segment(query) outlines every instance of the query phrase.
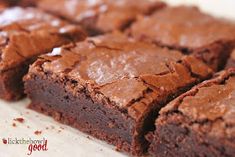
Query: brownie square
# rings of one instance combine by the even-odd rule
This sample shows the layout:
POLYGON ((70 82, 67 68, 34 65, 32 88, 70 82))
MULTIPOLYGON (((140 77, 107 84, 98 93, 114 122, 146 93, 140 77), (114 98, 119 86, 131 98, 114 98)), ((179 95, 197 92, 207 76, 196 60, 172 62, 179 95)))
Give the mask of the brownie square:
POLYGON ((196 157, 200 156, 215 157, 233 157, 235 154, 235 91, 235 68, 218 73, 214 79, 204 82, 185 93, 170 103, 160 111, 160 115, 156 121, 156 129, 154 133, 150 133, 147 137, 151 143, 149 151, 153 156, 160 157, 185 156, 196 157))
POLYGON ((226 65, 226 69, 231 68, 235 68, 235 48, 230 55, 230 56, 228 60, 226 65))
POLYGON ((179 6, 177 7, 166 7, 153 14, 152 16, 146 17, 140 17, 131 27, 127 32, 132 36, 140 40, 147 40, 154 43, 164 47, 168 47, 174 49, 180 50, 186 54, 191 53, 195 54, 197 57, 202 59, 209 65, 216 70, 223 68, 230 53, 235 44, 235 24, 230 21, 223 19, 219 19, 211 16, 207 14, 201 12, 198 8, 194 7, 179 6))
POLYGON ((178 51, 170 50, 158 47, 152 43, 139 42, 127 37, 122 34, 115 32, 116 33, 90 38, 82 42, 69 45, 55 49, 51 53, 41 56, 30 68, 29 72, 24 79, 25 85, 25 91, 32 102, 29 107, 35 110, 52 116, 57 120, 61 122, 72 126, 82 131, 116 146, 118 150, 123 150, 129 152, 134 155, 140 155, 145 152, 148 146, 148 142, 144 138, 145 134, 154 128, 154 121, 157 115, 157 111, 168 102, 181 93, 197 83, 211 76, 212 70, 201 61, 192 56, 186 56, 178 51))
POLYGON ((165 6, 165 4, 156 0, 91 0, 49 0, 40 0, 37 4, 38 7, 69 20, 80 24, 84 26, 88 32, 92 35, 103 33, 110 32, 114 30, 123 30, 131 24, 135 20, 138 15, 144 15, 151 14, 152 12, 165 6))
POLYGON ((59 19, 55 17, 45 13, 39 10, 32 8, 23 9, 18 7, 7 9, 0 13, 0 80, 0 98, 7 100, 17 100, 23 96, 23 85, 22 78, 26 73, 28 69, 29 64, 33 62, 38 55, 49 52, 54 48, 70 42, 80 40, 85 38, 85 35, 81 29, 77 26, 72 25, 59 19))

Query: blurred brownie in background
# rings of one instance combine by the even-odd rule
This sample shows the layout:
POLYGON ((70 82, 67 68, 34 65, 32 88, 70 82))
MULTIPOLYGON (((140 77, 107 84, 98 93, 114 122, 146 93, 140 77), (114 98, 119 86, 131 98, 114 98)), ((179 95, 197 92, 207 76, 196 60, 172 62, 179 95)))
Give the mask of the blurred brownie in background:
POLYGON ((60 46, 69 42, 84 39, 85 35, 83 31, 77 26, 71 25, 55 17, 36 9, 32 8, 23 9, 18 7, 7 9, 0 13, 0 98, 7 100, 17 100, 23 96, 23 87, 22 78, 26 73, 28 69, 29 64, 33 62, 38 55, 51 51, 55 47, 60 46))
POLYGON ((18 0, 17 6, 18 5, 24 7, 35 6, 36 4, 39 0, 18 0))
POLYGON ((183 156, 198 157, 196 156, 219 157, 233 157, 235 154, 235 85, 235 68, 218 73, 216 78, 206 81, 190 90, 191 91, 185 93, 173 101, 160 111, 160 115, 156 122, 156 130, 152 133, 148 134, 147 138, 151 143, 149 151, 152 156, 161 157, 183 156))
POLYGON ((148 144, 144 137, 147 132, 154 129, 154 121, 160 108, 175 97, 199 82, 210 77, 212 73, 211 69, 201 61, 190 55, 185 56, 179 51, 162 48, 150 43, 140 42, 127 37, 122 34, 116 33, 90 38, 82 42, 54 49, 52 53, 40 57, 31 67, 28 73, 24 79, 25 85, 25 91, 32 102, 30 108, 52 116, 59 121, 75 127, 102 140, 117 146, 118 149, 130 152, 135 155, 140 155, 147 150, 148 144))
POLYGON ((0 1, 0 12, 4 10, 7 6, 5 3, 1 3, 0 1))
POLYGON ((230 53, 232 49, 235 45, 235 24, 229 21, 222 19, 218 19, 206 14, 201 12, 198 8, 194 7, 179 6, 177 7, 166 7, 159 11, 148 17, 140 17, 131 27, 128 31, 129 35, 140 40, 146 40, 154 43, 161 46, 179 50, 187 54, 194 53, 197 57, 202 59, 215 70, 218 70, 223 68, 230 53))
POLYGON ((0 5, 8 6, 12 6, 17 4, 19 1, 20 0, 0 0, 0 5))
POLYGON ((164 7, 166 5, 158 0, 38 0, 37 5, 38 7, 43 9, 49 12, 79 24, 83 25, 86 30, 92 35, 103 33, 110 32, 114 30, 123 30, 129 26, 136 19, 138 15, 148 15, 159 9, 164 7))
POLYGON ((4 5, 9 7, 18 6, 16 5, 21 6, 34 6, 38 0, 0 0, 0 4, 4 4, 4 5))

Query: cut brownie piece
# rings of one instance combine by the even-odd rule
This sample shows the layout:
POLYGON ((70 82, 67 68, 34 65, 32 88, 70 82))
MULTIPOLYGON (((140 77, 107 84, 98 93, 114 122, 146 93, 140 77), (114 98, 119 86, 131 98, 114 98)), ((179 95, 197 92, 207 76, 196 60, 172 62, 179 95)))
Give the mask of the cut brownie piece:
POLYGON ((116 33, 86 39, 86 41, 56 49, 51 53, 43 56, 32 65, 24 80, 25 84, 25 91, 32 101, 30 108, 47 114, 52 116, 57 120, 75 127, 98 138, 117 146, 118 149, 140 155, 146 150, 148 144, 144 137, 145 134, 154 127, 154 120, 157 114, 157 110, 161 108, 164 104, 183 92, 199 81, 210 77, 212 71, 209 67, 199 60, 192 56, 185 56, 179 52, 158 47, 153 44, 136 41, 116 32, 116 33))
POLYGON ((52 0, 41 0, 37 2, 38 7, 39 7, 52 13, 60 16, 76 23, 82 24, 88 31, 92 35, 108 32, 115 30, 123 30, 128 26, 135 20, 138 15, 143 14, 150 14, 154 11, 165 6, 165 4, 156 0, 116 0, 118 1, 110 0, 52 0))
POLYGON ((7 9, 0 13, 0 80, 0 98, 8 100, 17 100, 23 96, 23 86, 22 77, 26 73, 28 69, 28 65, 34 60, 37 55, 51 51, 55 47, 57 47, 70 42, 79 40, 84 39, 85 35, 81 29, 77 26, 71 25, 59 19, 45 13, 39 10, 31 8, 24 9, 18 7, 14 8, 7 9))
POLYGON ((226 67, 226 69, 234 67, 232 68, 235 68, 235 48, 230 55, 230 59, 229 57, 226 67))
POLYGON ((18 2, 18 0, 0 0, 0 5, 8 6, 12 6, 17 4, 18 2))
POLYGON ((231 22, 227 21, 223 19, 218 19, 206 14, 201 12, 198 8, 194 7, 179 6, 177 7, 166 7, 151 16, 147 17, 140 17, 131 27, 128 31, 129 34, 135 38, 142 40, 147 40, 155 43, 161 46, 165 46, 174 49, 180 50, 185 53, 194 53, 198 57, 202 59, 214 69, 221 69, 224 65, 231 51, 235 44, 235 24, 231 22))
POLYGON ((154 133, 150 133, 147 137, 151 143, 149 151, 153 156, 160 157, 186 156, 195 157, 201 156, 212 157, 234 157, 235 153, 235 80, 235 69, 231 69, 219 73, 217 77, 211 80, 203 82, 203 83, 195 87, 190 91, 182 95, 173 101, 160 111, 160 115, 156 122, 156 129, 154 133))

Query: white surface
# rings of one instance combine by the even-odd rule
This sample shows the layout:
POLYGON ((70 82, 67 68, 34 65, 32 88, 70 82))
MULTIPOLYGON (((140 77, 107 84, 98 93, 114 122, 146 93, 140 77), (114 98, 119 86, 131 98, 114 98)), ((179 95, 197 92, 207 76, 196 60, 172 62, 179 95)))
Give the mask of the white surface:
MULTIPOLYGON (((74 129, 67 126, 62 125, 56 122, 51 118, 37 113, 33 111, 26 109, 26 105, 30 102, 28 100, 24 100, 16 103, 7 103, 0 100, 0 157, 26 157, 28 152, 28 145, 4 145, 2 142, 2 138, 22 138, 26 139, 29 138, 41 140, 44 136, 48 141, 48 151, 44 152, 33 152, 31 156, 34 157, 54 157, 52 156, 61 157, 73 156, 80 157, 110 157, 108 156, 117 157, 123 157, 127 155, 116 152, 114 147, 108 145, 100 141, 90 138, 86 135, 74 129), (20 123, 13 120, 13 119, 21 117, 25 119, 25 123, 20 123), (33 133, 37 130, 42 131, 42 135, 36 135, 33 133), (16 127, 11 126, 14 123, 16 123, 16 127), (61 129, 62 126, 65 129, 61 129), (50 129, 45 129, 48 127, 50 129)), ((231 18, 235 19, 235 0, 165 0, 174 4, 181 4, 179 3, 188 4, 196 4, 202 8, 205 11, 212 13, 217 16, 231 18)))

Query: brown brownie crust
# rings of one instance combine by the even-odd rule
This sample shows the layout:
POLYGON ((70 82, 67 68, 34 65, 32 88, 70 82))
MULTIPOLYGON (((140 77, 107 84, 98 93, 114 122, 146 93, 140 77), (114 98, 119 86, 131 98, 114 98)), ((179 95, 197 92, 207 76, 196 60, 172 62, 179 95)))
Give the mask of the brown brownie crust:
POLYGON ((146 17, 141 17, 133 24, 128 32, 132 36, 138 39, 143 40, 147 40, 155 43, 159 45, 168 47, 173 49, 177 49, 182 51, 186 53, 194 53, 198 57, 202 59, 214 69, 221 69, 224 65, 230 53, 232 48, 235 44, 235 24, 228 20, 215 18, 211 16, 201 12, 198 8, 194 7, 179 6, 177 7, 166 7, 153 14, 152 16, 146 17))
POLYGON ((30 108, 52 115, 59 115, 58 120, 69 124, 100 139, 104 140, 115 145, 120 149, 130 152, 135 155, 140 155, 145 152, 148 146, 148 142, 143 137, 148 131, 153 129, 154 120, 158 113, 157 112, 164 104, 198 82, 209 77, 213 71, 201 61, 192 56, 185 56, 178 51, 168 50, 149 43, 141 42, 136 41, 116 32, 116 33, 90 38, 82 42, 54 49, 52 53, 42 56, 33 64, 24 80, 25 84, 25 91, 32 101, 30 108))
POLYGON ((23 9, 18 7, 7 9, 0 13, 0 56, 0 74, 1 72, 0 79, 1 85, 0 97, 7 100, 15 100, 19 98, 23 95, 22 80, 22 76, 27 72, 28 66, 33 61, 35 57, 41 54, 48 52, 54 48, 70 42, 79 40, 83 39, 85 35, 82 30, 78 27, 67 23, 55 17, 45 13, 39 10, 32 8, 23 9))
POLYGON ((0 2, 0 11, 4 10, 8 5, 6 3, 2 2, 0 2))
POLYGON ((150 133, 147 137, 151 143, 149 151, 153 156, 210 156, 216 156, 221 157, 230 156, 234 156, 235 152, 235 120, 234 114, 235 108, 234 104, 235 80, 235 69, 229 69, 220 73, 212 80, 206 81, 199 85, 194 87, 191 91, 185 93, 173 101, 160 111, 160 115, 156 122, 156 129, 154 133, 150 133))
POLYGON ((76 23, 83 25, 88 31, 92 35, 102 33, 110 32, 114 30, 123 30, 128 26, 135 20, 138 15, 144 15, 150 14, 154 11, 165 6, 165 4, 156 0, 120 0, 116 1, 110 0, 95 0, 91 1, 87 0, 82 1, 74 0, 66 1, 68 0, 40 0, 37 4, 38 7, 43 9, 47 11, 60 16, 76 23))
POLYGON ((15 5, 20 1, 18 0, 1 0, 0 2, 0 6, 9 7, 15 5))

